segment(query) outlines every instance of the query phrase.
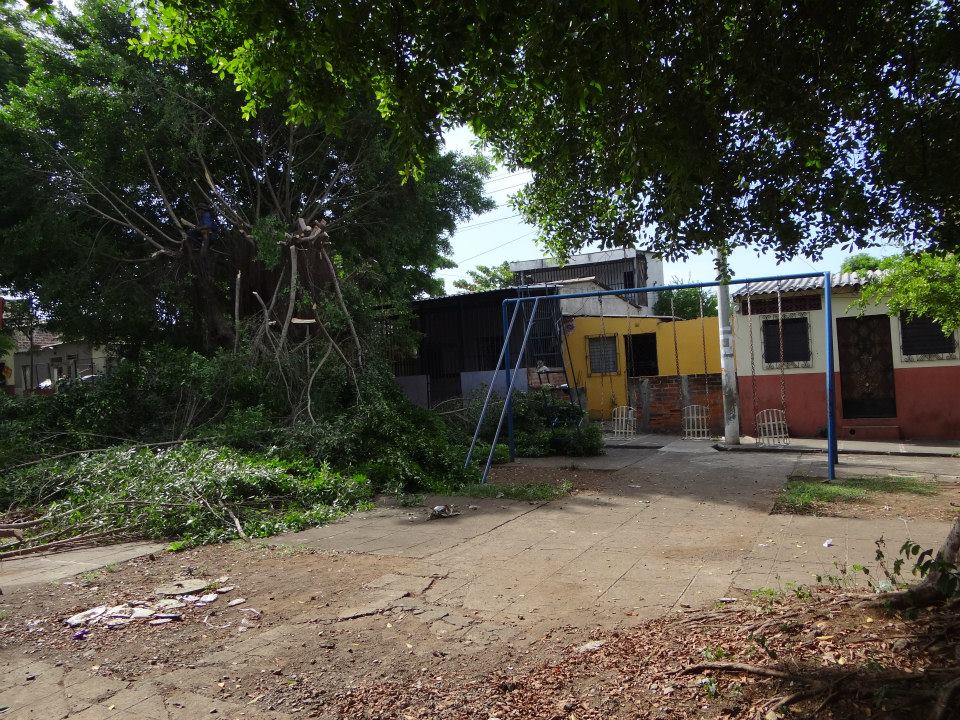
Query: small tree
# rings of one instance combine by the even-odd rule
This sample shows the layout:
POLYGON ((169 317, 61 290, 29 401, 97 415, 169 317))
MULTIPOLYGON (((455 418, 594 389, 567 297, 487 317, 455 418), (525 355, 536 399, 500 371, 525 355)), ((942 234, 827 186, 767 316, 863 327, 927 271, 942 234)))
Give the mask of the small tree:
POLYGON ((941 326, 945 334, 954 333, 960 326, 960 256, 953 253, 939 255, 928 253, 891 256, 880 261, 878 269, 883 270, 883 275, 873 279, 864 286, 856 304, 862 310, 868 306, 886 303, 891 314, 905 313, 912 318, 920 316, 928 317, 941 326))
POLYGON ((845 259, 842 264, 840 270, 843 273, 866 273, 866 272, 879 269, 882 259, 868 253, 857 253, 845 259))
MULTIPOLYGON (((717 296, 701 288, 688 288, 678 290, 665 290, 657 292, 657 299, 653 309, 655 315, 667 316, 671 315, 684 320, 699 318, 702 305, 703 316, 718 316, 717 296), (671 313, 671 299, 674 303, 671 313)), ((685 282, 679 278, 674 278, 673 283, 680 284, 685 282)))
POLYGON ((505 261, 499 265, 493 266, 478 265, 476 269, 467 271, 468 279, 459 279, 453 282, 454 287, 465 292, 478 292, 506 288, 511 286, 515 275, 509 268, 509 263, 505 261))

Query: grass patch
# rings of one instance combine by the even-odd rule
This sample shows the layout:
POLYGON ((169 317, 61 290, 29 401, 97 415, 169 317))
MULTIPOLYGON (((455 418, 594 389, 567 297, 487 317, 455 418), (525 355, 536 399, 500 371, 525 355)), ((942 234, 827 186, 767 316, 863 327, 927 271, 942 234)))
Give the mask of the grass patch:
POLYGON ((547 501, 557 499, 568 495, 572 489, 572 483, 565 481, 558 484, 546 483, 519 485, 500 485, 491 483, 481 484, 466 484, 456 487, 451 494, 470 497, 491 498, 503 498, 528 501, 547 501))
POLYGON ((800 478, 788 480, 774 507, 774 512, 787 513, 813 513, 821 506, 836 503, 849 503, 864 500, 870 493, 886 493, 924 495, 935 495, 939 490, 938 484, 928 481, 906 477, 863 477, 845 479, 831 483, 824 482, 817 479, 800 478))

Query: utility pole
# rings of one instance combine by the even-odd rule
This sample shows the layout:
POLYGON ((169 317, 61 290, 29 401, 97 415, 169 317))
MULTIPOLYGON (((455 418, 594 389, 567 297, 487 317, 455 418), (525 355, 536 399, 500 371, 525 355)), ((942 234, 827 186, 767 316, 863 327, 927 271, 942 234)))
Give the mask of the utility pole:
POLYGON ((729 277, 726 252, 722 248, 717 251, 718 280, 722 283, 718 286, 718 303, 721 375, 724 421, 724 443, 735 445, 740 443, 740 428, 737 383, 733 347, 733 340, 730 313, 730 302, 729 287, 726 283, 729 277))

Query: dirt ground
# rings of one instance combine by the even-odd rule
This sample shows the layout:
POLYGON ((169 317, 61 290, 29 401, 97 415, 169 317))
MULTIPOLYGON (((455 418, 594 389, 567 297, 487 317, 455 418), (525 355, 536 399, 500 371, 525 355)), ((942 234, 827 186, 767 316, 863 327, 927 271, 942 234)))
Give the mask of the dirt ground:
MULTIPOLYGON (((566 629, 554 630, 546 640, 532 633, 501 644, 475 643, 465 638, 446 638, 431 625, 454 618, 433 619, 421 608, 355 609, 359 617, 344 617, 371 581, 403 571, 403 559, 236 544, 138 559, 54 585, 31 586, 0 598, 0 662, 9 668, 24 656, 61 669, 86 671, 96 677, 128 684, 146 680, 158 682, 163 696, 186 690, 224 702, 253 704, 256 711, 302 712, 316 718, 344 688, 375 682, 415 685, 425 677, 442 677, 451 665, 478 674, 502 667, 526 667, 569 637, 566 629), (234 588, 207 607, 182 607, 183 619, 155 627, 139 621, 115 630, 96 624, 80 639, 63 621, 72 614, 100 605, 116 605, 133 600, 157 600, 156 587, 182 578, 199 578, 234 588), (254 654, 256 662, 236 662, 239 649, 254 654), (245 598, 242 604, 227 608, 228 599, 245 598)), ((582 637, 585 630, 570 628, 569 638, 582 637)), ((0 692, 0 717, 5 714, 0 692)))
MULTIPOLYGON (((216 709, 219 702, 248 707, 252 717, 365 718, 397 719, 550 718, 573 720, 612 718, 930 718, 947 686, 960 676, 959 624, 954 613, 921 613, 914 621, 856 608, 857 599, 841 589, 758 597, 742 593, 711 610, 675 613, 620 630, 561 627, 522 635, 510 642, 476 647, 439 636, 419 616, 401 609, 344 618, 354 591, 386 573, 401 570, 399 559, 232 545, 137 560, 59 585, 36 587, 3 598, 0 656, 24 655, 58 668, 83 670, 102 682, 152 680, 171 713, 155 717, 233 717, 216 709), (78 640, 61 620, 92 605, 152 598, 154 589, 172 578, 220 578, 235 588, 205 608, 185 608, 183 620, 160 626, 134 624, 115 630, 94 626, 86 638, 78 640), (238 644, 255 635, 264 641, 254 663, 230 661, 238 644), (240 625, 240 607, 257 610, 261 618, 249 626, 240 625), (228 597, 247 599, 233 609, 222 603, 228 597), (209 698, 209 711, 194 698, 209 698), (292 624, 295 633, 276 634, 292 624)), ((957 706, 949 703, 940 718, 957 717, 957 706)))

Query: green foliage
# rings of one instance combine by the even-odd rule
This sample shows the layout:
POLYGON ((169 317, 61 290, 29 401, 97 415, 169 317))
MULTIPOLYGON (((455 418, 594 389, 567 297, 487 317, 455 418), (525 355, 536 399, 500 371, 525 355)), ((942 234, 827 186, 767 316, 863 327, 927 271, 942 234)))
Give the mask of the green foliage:
POLYGON ((281 263, 281 244, 284 239, 284 223, 274 215, 268 215, 257 220, 253 227, 251 234, 256 244, 258 257, 268 269, 274 269, 281 263))
POLYGON ((603 454, 603 432, 600 426, 590 422, 579 407, 565 400, 561 400, 546 392, 531 391, 527 393, 516 393, 513 403, 517 453, 521 457, 540 457, 552 455, 581 456, 593 456, 603 454))
POLYGON ((866 499, 870 493, 878 492, 923 495, 937 494, 938 490, 936 483, 908 477, 862 477, 844 479, 832 482, 826 482, 815 480, 792 480, 788 481, 776 503, 776 510, 780 512, 805 513, 815 512, 820 504, 856 502, 866 499))
POLYGON ((527 220, 536 221, 549 248, 561 256, 591 243, 615 248, 641 239, 670 258, 718 248, 759 245, 785 258, 800 253, 816 256, 829 245, 864 246, 878 239, 956 246, 958 241, 956 129, 960 90, 952 80, 956 71, 956 24, 952 5, 921 0, 862 0, 816 7, 775 3, 745 6, 732 0, 709 3, 521 3, 492 0, 455 7, 442 3, 339 3, 334 10, 314 2, 278 5, 264 0, 223 6, 216 14, 201 0, 135 4, 143 50, 152 57, 177 57, 196 45, 245 93, 244 112, 252 116, 279 99, 297 121, 337 123, 348 111, 348 97, 359 90, 370 94, 408 154, 407 172, 417 176, 429 140, 443 124, 466 122, 510 166, 532 169, 534 179, 519 195, 518 206, 527 220))
POLYGON ((512 287, 514 275, 509 268, 509 263, 505 261, 499 265, 493 266, 478 265, 476 269, 467 271, 468 279, 459 279, 454 281, 453 286, 465 292, 477 292, 512 287))
MULTIPOLYGON (((657 292, 657 299, 654 305, 653 311, 655 315, 668 316, 672 315, 682 320, 698 319, 701 315, 701 310, 704 317, 714 317, 718 315, 717 297, 715 293, 703 288, 687 288, 678 290, 665 290, 657 292), (671 309, 671 299, 674 303, 671 309)), ((686 282, 679 278, 674 278, 671 284, 682 284, 686 282)))
MULTIPOLYGON (((269 304, 289 260, 276 243, 298 229, 298 219, 327 218, 329 246, 358 326, 369 337, 385 305, 402 309, 417 295, 443 292, 435 271, 451 266, 449 239, 457 224, 494 206, 483 190, 491 165, 484 157, 445 153, 436 135, 424 141, 420 182, 404 184, 398 170, 404 160, 370 94, 349 91, 342 96, 344 114, 335 121, 288 124, 283 102, 261 106, 255 120, 242 119, 243 98, 229 79, 215 76, 197 46, 185 43, 179 60, 148 60, 129 46, 139 31, 123 0, 84 0, 75 10, 57 9, 44 27, 20 19, 0 31, 0 79, 16 79, 0 91, 0 286, 35 293, 52 328, 133 354, 140 348, 161 341, 206 351, 233 345, 233 292, 240 272, 240 316, 260 323, 262 309, 253 292, 269 304), (190 227, 203 219, 211 202, 214 226, 207 250, 190 227)), ((298 280, 321 306, 327 267, 319 252, 302 252, 298 280)))
POLYGON ((703 658, 708 661, 716 661, 723 660, 731 656, 722 646, 708 646, 701 651, 703 658))
MULTIPOLYGON (((911 575, 924 580, 930 576, 935 579, 935 587, 947 598, 960 597, 960 569, 952 558, 945 558, 941 552, 928 548, 924 549, 920 544, 908 539, 901 546, 897 557, 890 567, 885 555, 885 540, 881 537, 876 542, 876 560, 882 573, 886 578, 886 582, 875 583, 870 579, 870 585, 879 591, 887 591, 908 586, 902 573, 904 566, 909 564, 911 575)), ((869 570, 861 567, 861 571, 869 577, 869 570)))
POLYGON ((920 253, 887 257, 880 261, 879 267, 884 273, 879 277, 870 280, 863 288, 855 306, 862 311, 873 305, 886 303, 891 314, 905 313, 910 317, 928 317, 941 326, 945 333, 953 333, 960 328, 960 255, 953 253, 938 254, 920 253))
POLYGON ((841 265, 840 272, 845 273, 865 273, 871 271, 878 270, 882 262, 882 258, 866 253, 857 253, 845 258, 841 265))
POLYGON ((147 539, 177 539, 185 546, 222 541, 240 536, 231 516, 235 516, 247 537, 262 537, 323 523, 366 503, 371 496, 370 482, 364 475, 340 475, 327 466, 242 453, 226 448, 206 448, 187 444, 176 448, 153 450, 120 447, 67 459, 47 461, 6 474, 0 500, 9 509, 41 505, 46 519, 26 538, 54 532, 63 537, 99 531, 116 530, 147 539))

